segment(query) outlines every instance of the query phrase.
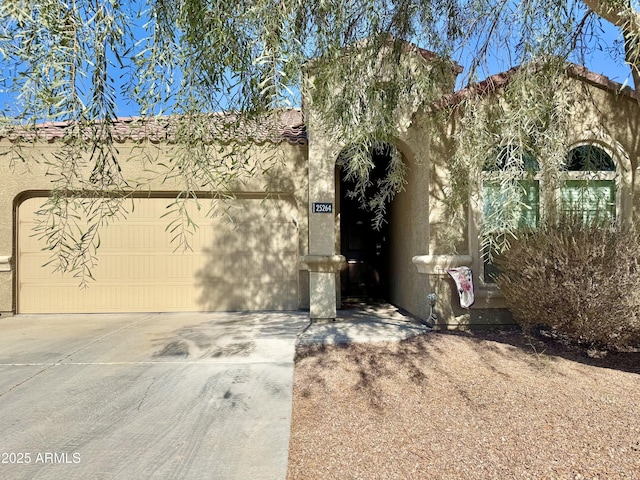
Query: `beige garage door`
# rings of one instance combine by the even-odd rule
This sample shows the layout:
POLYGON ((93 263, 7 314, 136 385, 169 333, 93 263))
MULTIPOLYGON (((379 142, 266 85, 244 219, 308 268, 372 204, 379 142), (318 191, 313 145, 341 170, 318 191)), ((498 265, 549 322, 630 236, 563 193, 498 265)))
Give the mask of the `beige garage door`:
POLYGON ((234 200, 229 210, 234 216, 233 224, 224 218, 207 218, 207 206, 199 210, 192 204, 188 209, 199 227, 191 241, 192 251, 176 251, 170 240, 173 235, 166 230, 171 218, 164 217, 172 200, 160 198, 135 198, 126 219, 117 221, 102 230, 97 266, 91 270, 97 280, 90 283, 88 288, 79 289, 78 280, 71 275, 52 272, 52 267, 42 266, 50 259, 50 252, 43 251, 44 243, 33 236, 33 228, 36 223, 36 213, 44 202, 44 198, 29 198, 20 205, 18 215, 18 312, 23 313, 155 312, 192 311, 272 310, 290 310, 298 308, 298 231, 294 222, 296 211, 292 202, 284 200, 252 198, 234 200))

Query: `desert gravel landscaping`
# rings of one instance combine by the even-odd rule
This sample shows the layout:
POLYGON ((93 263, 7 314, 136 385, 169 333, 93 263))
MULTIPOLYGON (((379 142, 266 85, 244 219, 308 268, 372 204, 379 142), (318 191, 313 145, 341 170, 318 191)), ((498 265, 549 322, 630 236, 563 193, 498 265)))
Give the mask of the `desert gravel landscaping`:
POLYGON ((640 479, 640 351, 589 355, 581 348, 561 345, 541 336, 531 339, 514 331, 486 333, 430 333, 397 343, 299 347, 295 373, 293 413, 288 474, 289 479, 572 479, 640 479))

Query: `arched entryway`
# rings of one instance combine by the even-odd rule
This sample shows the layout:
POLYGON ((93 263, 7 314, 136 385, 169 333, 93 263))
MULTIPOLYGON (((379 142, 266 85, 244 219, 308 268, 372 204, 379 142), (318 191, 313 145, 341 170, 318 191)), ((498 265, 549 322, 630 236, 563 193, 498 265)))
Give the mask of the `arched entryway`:
MULTIPOLYGON (((345 178, 345 171, 339 166, 340 160, 336 169, 336 203, 339 213, 338 251, 347 259, 340 269, 340 296, 343 304, 354 301, 369 302, 390 301, 389 294, 390 222, 390 208, 385 215, 385 221, 375 229, 373 223, 374 213, 362 206, 360 199, 350 195, 354 187, 354 182, 345 178)), ((393 146, 385 144, 371 150, 374 168, 370 172, 370 186, 366 192, 369 196, 374 194, 379 181, 386 176, 393 146)))

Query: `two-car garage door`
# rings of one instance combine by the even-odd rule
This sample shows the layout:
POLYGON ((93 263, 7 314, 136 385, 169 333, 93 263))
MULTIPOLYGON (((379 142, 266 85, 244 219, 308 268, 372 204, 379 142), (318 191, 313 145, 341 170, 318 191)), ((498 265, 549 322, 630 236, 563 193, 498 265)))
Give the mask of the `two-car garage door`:
POLYGON ((298 308, 298 231, 294 222, 297 212, 292 201, 272 198, 241 198, 231 201, 229 208, 233 221, 224 216, 211 218, 206 207, 198 209, 195 204, 188 206, 189 213, 198 226, 190 241, 191 250, 175 250, 176 245, 171 243, 173 234, 166 229, 172 218, 164 216, 173 200, 165 198, 136 198, 129 201, 130 207, 125 219, 115 221, 100 231, 101 244, 98 253, 98 264, 92 270, 95 281, 90 282, 88 288, 80 289, 78 279, 68 274, 63 275, 44 265, 50 258, 51 251, 42 250, 45 244, 32 233, 37 220, 36 213, 44 202, 44 198, 29 198, 20 205, 18 210, 17 305, 19 313, 167 312, 178 311, 290 310, 298 308))

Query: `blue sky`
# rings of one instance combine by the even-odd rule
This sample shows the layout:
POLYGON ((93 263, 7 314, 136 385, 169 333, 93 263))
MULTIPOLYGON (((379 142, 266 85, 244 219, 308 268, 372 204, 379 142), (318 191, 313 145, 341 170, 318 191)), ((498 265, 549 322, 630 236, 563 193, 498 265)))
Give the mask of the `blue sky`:
MULTIPOLYGON (((611 53, 596 49, 591 52, 590 56, 587 60, 587 67, 594 72, 600 74, 607 76, 612 80, 622 84, 626 82, 633 87, 633 81, 631 77, 631 72, 629 66, 624 64, 623 59, 612 59, 611 53)), ((603 22, 603 26, 602 39, 606 45, 612 46, 617 42, 622 42, 622 36, 620 30, 607 22, 603 22)))
MULTIPOLYGON (((621 84, 627 84, 633 86, 629 68, 620 57, 620 48, 617 49, 618 54, 612 57, 611 53, 604 48, 596 48, 590 50, 588 57, 586 59, 586 66, 595 73, 602 74, 621 84)), ((607 22, 602 22, 603 29, 599 36, 601 40, 600 44, 613 48, 617 43, 619 48, 621 39, 621 35, 619 30, 607 22)), ((123 117, 130 116, 134 116, 139 114, 137 106, 118 94, 117 102, 118 110, 118 115, 123 117)), ((487 67, 486 73, 489 75, 501 72, 510 67, 504 65, 500 58, 496 57, 487 67)), ((5 104, 11 105, 15 103, 13 98, 7 93, 0 89, 0 105, 5 104)), ((463 67, 467 67, 463 58, 462 60, 458 60, 463 67)), ((115 91, 119 91, 118 87, 115 91)))

